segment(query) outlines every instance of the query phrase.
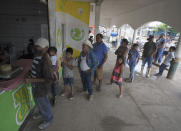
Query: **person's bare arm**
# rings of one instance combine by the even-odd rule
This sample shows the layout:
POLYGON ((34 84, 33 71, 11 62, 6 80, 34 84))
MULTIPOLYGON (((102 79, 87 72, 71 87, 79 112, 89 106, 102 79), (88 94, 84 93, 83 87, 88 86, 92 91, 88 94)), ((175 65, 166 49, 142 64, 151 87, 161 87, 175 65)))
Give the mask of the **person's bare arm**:
POLYGON ((71 70, 73 70, 74 66, 68 64, 67 60, 63 60, 62 64, 66 66, 71 70))
POLYGON ((120 47, 115 51, 115 55, 118 55, 118 52, 120 47))
POLYGON ((65 65, 71 70, 73 70, 73 66, 68 64, 69 63, 64 63, 64 65, 65 65))
POLYGON ((124 57, 126 57, 128 53, 128 48, 123 54, 124 57))

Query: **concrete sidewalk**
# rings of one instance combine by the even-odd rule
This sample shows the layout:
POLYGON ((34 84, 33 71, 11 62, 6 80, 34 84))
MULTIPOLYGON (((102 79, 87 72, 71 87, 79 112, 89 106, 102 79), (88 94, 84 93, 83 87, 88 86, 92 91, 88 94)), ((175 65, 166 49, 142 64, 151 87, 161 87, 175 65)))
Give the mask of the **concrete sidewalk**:
MULTIPOLYGON (((52 109, 54 115, 54 119, 51 125, 45 130, 50 131, 180 131, 181 129, 181 88, 181 82, 179 79, 171 80, 167 80, 165 77, 157 78, 153 76, 148 79, 141 76, 137 74, 135 80, 133 84, 125 83, 123 85, 124 90, 122 99, 117 99, 116 95, 119 91, 116 85, 111 86, 107 85, 111 76, 111 73, 114 66, 116 57, 110 52, 108 61, 105 65, 104 70, 104 78, 102 90, 101 92, 94 92, 94 100, 90 102, 86 99, 86 94, 80 93, 78 90, 82 88, 79 75, 77 71, 75 71, 75 85, 76 91, 74 100, 70 101, 64 97, 58 97, 57 105, 52 109)), ((42 121, 38 120, 36 121, 31 119, 28 123, 24 130, 25 131, 38 131, 37 125, 42 121)), ((127 68, 124 76, 128 76, 129 72, 127 68)), ((152 73, 156 73, 157 68, 154 67, 152 73)), ((141 69, 139 64, 137 70, 141 69)))

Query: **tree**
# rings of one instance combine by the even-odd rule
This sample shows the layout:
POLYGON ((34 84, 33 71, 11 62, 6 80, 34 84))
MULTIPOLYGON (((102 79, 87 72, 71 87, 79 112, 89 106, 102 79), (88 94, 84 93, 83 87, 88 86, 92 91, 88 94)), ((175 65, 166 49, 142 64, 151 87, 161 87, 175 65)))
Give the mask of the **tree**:
POLYGON ((173 28, 165 24, 161 24, 157 27, 155 27, 154 32, 159 35, 160 34, 164 32, 165 33, 170 35, 174 37, 175 36, 179 33, 177 32, 175 32, 177 31, 173 28))

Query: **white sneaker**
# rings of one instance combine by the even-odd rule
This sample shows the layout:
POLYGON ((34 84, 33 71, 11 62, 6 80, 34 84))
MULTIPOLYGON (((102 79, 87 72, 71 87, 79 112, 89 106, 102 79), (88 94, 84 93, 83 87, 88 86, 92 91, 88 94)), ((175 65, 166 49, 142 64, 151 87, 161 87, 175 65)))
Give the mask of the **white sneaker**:
POLYGON ((38 120, 39 119, 43 117, 39 114, 35 114, 33 117, 34 120, 38 120))
POLYGON ((122 94, 118 94, 115 96, 119 99, 123 97, 123 95, 122 94))
POLYGON ((63 93, 62 92, 61 97, 65 97, 65 93, 63 93))
POLYGON ((93 95, 89 95, 89 101, 92 101, 93 99, 93 95))
POLYGON ((44 122, 37 127, 41 130, 42 130, 46 129, 50 124, 50 122, 44 122))

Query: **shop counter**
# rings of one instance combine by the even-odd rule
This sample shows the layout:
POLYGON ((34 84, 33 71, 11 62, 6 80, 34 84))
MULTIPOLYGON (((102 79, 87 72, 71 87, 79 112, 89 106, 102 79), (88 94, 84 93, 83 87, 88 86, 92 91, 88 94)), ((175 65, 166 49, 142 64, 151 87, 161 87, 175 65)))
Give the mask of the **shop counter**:
POLYGON ((28 60, 22 59, 23 60, 18 60, 16 63, 17 66, 19 66, 23 67, 23 71, 17 76, 14 79, 5 81, 4 82, 0 82, 0 131, 18 131, 18 130, 21 126, 28 115, 33 108, 35 104, 34 105, 34 100, 33 100, 31 84, 26 84, 24 83, 24 79, 31 68, 32 62, 32 60, 28 60))

